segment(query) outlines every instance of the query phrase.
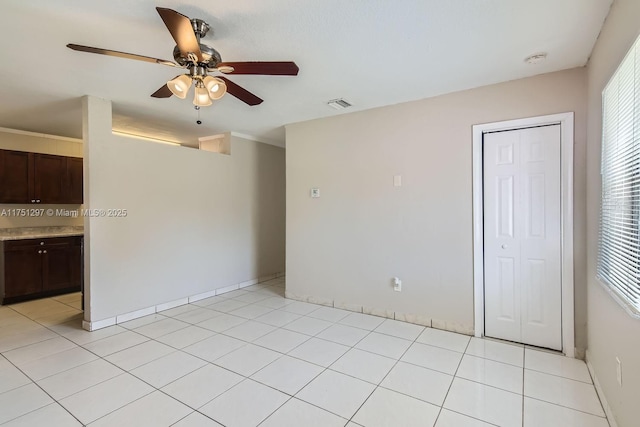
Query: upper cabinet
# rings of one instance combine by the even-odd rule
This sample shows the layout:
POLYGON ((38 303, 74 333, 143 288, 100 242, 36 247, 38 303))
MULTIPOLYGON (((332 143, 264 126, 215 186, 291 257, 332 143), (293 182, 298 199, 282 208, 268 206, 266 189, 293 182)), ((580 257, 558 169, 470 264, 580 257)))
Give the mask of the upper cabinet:
POLYGON ((68 185, 67 187, 69 204, 83 204, 83 158, 74 158, 68 157, 67 162, 68 185))
POLYGON ((83 204, 83 185, 82 178, 83 160, 79 158, 5 150, 0 150, 0 203, 59 204, 83 204))
POLYGON ((0 150, 0 203, 30 203, 32 190, 31 181, 31 163, 32 157, 31 153, 4 150, 0 150))

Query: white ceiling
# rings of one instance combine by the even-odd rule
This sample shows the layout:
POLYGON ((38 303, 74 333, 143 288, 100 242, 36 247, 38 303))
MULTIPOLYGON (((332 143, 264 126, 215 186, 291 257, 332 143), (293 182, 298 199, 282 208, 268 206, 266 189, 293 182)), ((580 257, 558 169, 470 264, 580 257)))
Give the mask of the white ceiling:
POLYGON ((350 112, 414 100, 504 81, 585 65, 613 0, 168 0, 161 2, 146 0, 3 0, 0 18, 0 126, 81 138, 80 96, 87 94, 113 100, 115 129, 190 143, 199 137, 229 130, 276 142, 284 141, 284 124, 339 114, 324 103, 342 96, 354 104, 350 112), (266 76, 235 76, 230 78, 264 99, 265 103, 251 108, 229 95, 200 111, 203 124, 198 127, 191 99, 153 99, 149 95, 177 74, 175 69, 159 65, 76 52, 64 47, 68 42, 170 59, 174 43, 154 7, 169 7, 189 16, 203 19, 213 26, 215 34, 202 40, 217 49, 225 61, 268 60, 294 60, 301 69, 298 77, 266 76), (538 65, 524 64, 524 58, 536 52, 548 52, 548 60, 538 65))

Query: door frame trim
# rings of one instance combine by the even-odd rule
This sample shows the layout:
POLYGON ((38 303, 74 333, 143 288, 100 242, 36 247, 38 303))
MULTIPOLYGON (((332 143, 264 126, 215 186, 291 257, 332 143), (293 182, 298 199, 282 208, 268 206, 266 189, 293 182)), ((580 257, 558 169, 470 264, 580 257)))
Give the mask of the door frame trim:
POLYGON ((489 132, 511 130, 539 126, 559 124, 561 128, 561 250, 562 265, 561 269, 562 321, 562 351, 568 357, 575 357, 574 316, 574 275, 573 230, 573 178, 574 112, 556 114, 483 124, 473 126, 472 154, 473 200, 473 268, 475 337, 484 337, 485 326, 484 317, 484 274, 483 197, 483 134, 489 132))

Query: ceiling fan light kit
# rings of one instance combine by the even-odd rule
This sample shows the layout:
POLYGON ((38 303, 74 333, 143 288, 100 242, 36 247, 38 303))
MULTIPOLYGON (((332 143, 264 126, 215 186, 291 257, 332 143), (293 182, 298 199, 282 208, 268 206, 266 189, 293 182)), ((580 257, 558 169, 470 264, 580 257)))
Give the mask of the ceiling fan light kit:
POLYGON ((171 9, 157 7, 156 9, 176 43, 173 53, 175 62, 166 60, 122 52, 68 43, 67 48, 79 51, 131 59, 185 69, 189 73, 180 75, 170 80, 150 96, 157 98, 168 98, 174 95, 181 99, 185 99, 191 86, 195 86, 193 103, 197 107, 212 105, 212 100, 218 100, 228 93, 251 106, 261 104, 263 100, 225 77, 208 75, 210 73, 268 75, 296 76, 299 70, 296 64, 290 61, 266 62, 222 62, 221 56, 215 49, 200 42, 212 29, 205 21, 198 19, 191 19, 171 9))
POLYGON ((200 80, 196 84, 193 103, 195 106, 202 107, 211 105, 212 101, 209 95, 209 91, 204 86, 200 80))
POLYGON ((192 83, 192 79, 187 75, 181 75, 167 82, 167 86, 172 93, 179 98, 184 99, 186 98, 189 89, 192 83))
POLYGON ((225 94, 227 90, 226 85, 222 80, 215 78, 211 76, 207 76, 202 80, 205 86, 209 92, 209 96, 214 100, 220 99, 225 94))

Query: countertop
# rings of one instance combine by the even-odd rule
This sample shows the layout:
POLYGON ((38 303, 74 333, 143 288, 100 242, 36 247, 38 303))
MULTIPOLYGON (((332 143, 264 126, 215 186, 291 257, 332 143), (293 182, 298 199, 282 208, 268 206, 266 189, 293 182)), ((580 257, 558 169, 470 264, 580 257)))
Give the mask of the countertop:
POLYGON ((58 237, 77 236, 81 236, 85 234, 82 226, 49 226, 47 227, 33 227, 11 228, 0 228, 0 241, 15 240, 58 237))

